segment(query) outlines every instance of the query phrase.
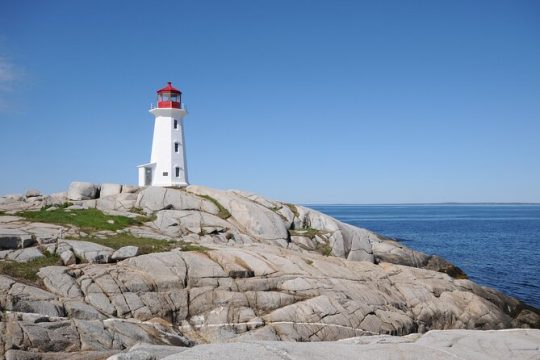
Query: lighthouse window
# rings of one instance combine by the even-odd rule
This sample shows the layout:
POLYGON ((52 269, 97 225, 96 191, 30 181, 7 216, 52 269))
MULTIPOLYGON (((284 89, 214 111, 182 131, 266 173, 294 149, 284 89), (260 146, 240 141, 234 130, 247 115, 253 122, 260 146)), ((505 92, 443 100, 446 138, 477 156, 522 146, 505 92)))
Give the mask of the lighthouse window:
POLYGON ((179 144, 178 143, 174 143, 174 149, 176 150, 174 151, 178 153, 179 149, 179 144))
POLYGON ((175 176, 178 177, 179 177, 180 173, 180 169, 179 167, 175 167, 175 176))
POLYGON ((168 172, 163 172, 163 176, 168 176, 168 172))
POLYGON ((175 118, 174 120, 174 129, 177 129, 178 127, 178 122, 175 118))

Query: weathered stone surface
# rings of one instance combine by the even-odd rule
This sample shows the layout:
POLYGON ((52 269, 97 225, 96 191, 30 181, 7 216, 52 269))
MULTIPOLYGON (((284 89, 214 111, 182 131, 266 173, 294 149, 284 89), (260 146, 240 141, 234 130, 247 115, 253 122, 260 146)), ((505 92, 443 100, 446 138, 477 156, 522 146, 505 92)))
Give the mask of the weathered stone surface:
MULTIPOLYGON (((122 211, 126 212, 131 210, 136 204, 137 198, 137 194, 131 193, 119 193, 121 194, 111 195, 106 197, 102 197, 96 201, 96 208, 105 211, 112 211, 110 210, 118 211, 122 211)), ((121 214, 125 216, 129 214, 121 214)))
POLYGON ((472 328, 487 329, 515 326, 529 326, 529 322, 516 323, 518 307, 495 292, 487 292, 468 280, 455 280, 442 273, 385 263, 379 265, 311 254, 303 254, 269 245, 258 244, 244 248, 218 247, 204 253, 175 251, 137 256, 112 265, 78 265, 76 269, 67 271, 64 267, 43 268, 38 274, 51 294, 89 305, 105 316, 143 320, 161 318, 178 326, 190 338, 211 342, 246 338, 297 341, 327 341, 368 334, 392 334, 401 335, 438 328, 472 328))
POLYGON ((102 198, 119 194, 122 190, 122 186, 121 184, 117 184, 105 183, 107 184, 102 184, 100 190, 100 198, 102 198))
POLYGON ((154 345, 142 343, 139 343, 130 348, 128 352, 120 353, 117 354, 108 358, 108 360, 133 360, 137 359, 142 360, 147 360, 162 359, 170 355, 177 354, 184 351, 190 349, 186 347, 173 346, 167 345, 154 345))
POLYGON ((71 352, 40 353, 35 352, 31 351, 26 351, 16 350, 10 349, 5 354, 5 359, 8 360, 63 360, 67 359, 74 360, 101 360, 109 357, 112 355, 116 354, 119 350, 107 351, 83 351, 75 353, 71 352))
POLYGON ((280 216, 271 210, 264 207, 233 192, 229 192, 221 191, 200 186, 191 185, 186 188, 186 191, 196 194, 205 196, 209 196, 221 204, 230 213, 232 217, 237 223, 239 228, 248 235, 263 240, 270 240, 287 239, 289 236, 287 227, 280 216))
MULTIPOLYGON (((414 251, 397 242, 367 230, 348 225, 308 208, 286 204, 236 190, 226 191, 191 186, 186 189, 143 188, 140 193, 122 192, 96 199, 72 201, 79 207, 96 206, 107 213, 137 216, 141 208, 148 213, 155 212, 155 220, 118 231, 93 231, 90 238, 105 239, 122 232, 158 239, 180 240, 179 248, 199 251, 174 250, 137 256, 134 247, 115 250, 91 242, 62 239, 66 237, 85 235, 75 226, 32 223, 17 216, 0 216, 0 228, 35 237, 41 248, 60 255, 69 266, 49 266, 39 270, 39 287, 5 276, 0 277, 0 329, 0 355, 26 358, 34 350, 43 358, 67 358, 80 352, 93 356, 120 351, 141 342, 149 343, 117 356, 146 357, 166 356, 177 350, 174 346, 210 342, 296 341, 331 341, 359 336, 349 341, 351 346, 369 346, 383 342, 389 345, 416 344, 421 335, 364 339, 373 334, 404 335, 436 329, 493 329, 513 327, 540 327, 540 312, 496 291, 476 285, 443 259, 414 251), (81 259, 81 264, 74 264, 74 255, 81 259), (205 247, 186 247, 185 242, 205 247), (151 347, 158 344, 168 347, 151 347)), ((31 201, 6 199, 9 207, 42 206, 49 197, 43 196, 31 201)), ((0 250, 0 262, 36 250, 35 248, 0 250)))
POLYGON ((133 185, 124 185, 126 184, 122 185, 122 193, 134 193, 138 192, 141 188, 139 186, 133 185))
POLYGON ((114 252, 111 257, 112 260, 123 260, 128 258, 133 257, 138 255, 139 248, 135 246, 124 246, 114 252))
POLYGON ((21 229, 28 233, 32 234, 39 244, 47 244, 54 243, 66 229, 62 226, 53 224, 41 223, 30 223, 22 226, 21 229))
POLYGON ((0 228, 0 249, 17 249, 26 247, 31 245, 34 243, 34 239, 32 235, 24 231, 18 229, 4 228, 0 228))
MULTIPOLYGON (((305 359, 328 359, 361 360, 365 359, 436 360, 455 360, 530 359, 540 358, 540 330, 510 330, 488 331, 453 330, 451 331, 431 331, 423 335, 413 335, 405 337, 379 336, 358 337, 336 342, 315 342, 311 343, 293 342, 260 341, 218 344, 198 345, 192 348, 179 349, 176 353, 164 357, 160 356, 154 358, 170 360, 178 359, 187 360, 194 359, 201 360, 218 358, 225 360, 250 360, 254 358, 262 360, 305 359)), ((140 345, 134 347, 127 352, 113 356, 109 359, 150 359, 153 349, 160 355, 159 348, 146 348, 140 345)), ((168 350, 177 351, 172 348, 164 347, 163 354, 168 350)))
POLYGON ((0 304, 2 309, 27 313, 32 313, 50 316, 63 316, 64 312, 61 303, 57 300, 55 295, 51 293, 36 287, 19 283, 8 277, 0 275, 0 304))
POLYGON ((371 244, 374 256, 377 261, 383 261, 402 265, 428 269, 431 270, 446 273, 455 278, 467 278, 466 274, 459 268, 445 260, 437 256, 428 255, 408 248, 396 241, 372 238, 371 244))
POLYGON ((157 211, 166 209, 183 210, 194 210, 201 211, 213 214, 217 214, 219 211, 213 203, 203 198, 194 195, 183 190, 158 187, 147 187, 139 193, 136 203, 136 206, 141 208, 149 212, 157 211))
POLYGON ((59 254, 62 261, 62 263, 66 266, 72 265, 76 263, 76 259, 75 255, 72 251, 68 250, 66 250, 59 254))
POLYGON ((45 198, 45 205, 61 205, 67 202, 67 192, 56 192, 58 193, 53 193, 49 195, 45 198))
POLYGON ((41 192, 39 190, 35 189, 30 189, 26 191, 25 196, 27 198, 42 196, 41 192))
POLYGON ((33 318, 20 313, 11 313, 4 318, 5 330, 1 336, 1 340, 4 345, 0 351, 15 349, 22 349, 39 352, 60 353, 90 352, 95 351, 104 352, 112 350, 120 350, 134 346, 138 342, 180 346, 192 345, 191 343, 170 326, 156 322, 143 322, 132 320, 111 319, 101 320, 67 320, 63 318, 59 318, 42 316, 33 318))
POLYGON ((199 235, 223 232, 233 227, 230 223, 214 215, 200 211, 186 210, 162 210, 157 213, 157 217, 153 224, 163 233, 172 236, 186 235, 190 233, 199 234, 199 235))
POLYGON ((61 240, 59 243, 57 252, 61 253, 66 250, 71 250, 73 253, 84 261, 91 263, 107 263, 111 256, 114 251, 113 249, 105 246, 90 242, 85 241, 69 240, 61 240))
POLYGON ((28 248, 20 249, 9 253, 6 258, 10 260, 13 260, 19 262, 26 262, 45 256, 35 247, 32 247, 28 248))
POLYGON ((69 187, 67 197, 70 200, 84 200, 97 199, 99 192, 99 187, 94 184, 86 182, 72 182, 69 187))

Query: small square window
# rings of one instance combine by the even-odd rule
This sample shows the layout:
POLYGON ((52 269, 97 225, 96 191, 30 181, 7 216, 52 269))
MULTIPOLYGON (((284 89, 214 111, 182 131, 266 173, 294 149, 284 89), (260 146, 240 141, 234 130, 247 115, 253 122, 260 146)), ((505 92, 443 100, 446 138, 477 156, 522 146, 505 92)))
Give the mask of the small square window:
POLYGON ((178 129, 178 122, 175 118, 174 120, 174 126, 173 124, 174 128, 174 129, 178 129))
POLYGON ((180 169, 179 167, 175 167, 175 176, 178 177, 179 177, 180 173, 180 169))
POLYGON ((168 176, 168 172, 163 172, 163 176, 168 176))
POLYGON ((174 143, 174 149, 176 150, 174 150, 177 154, 179 151, 179 145, 178 143, 174 143))

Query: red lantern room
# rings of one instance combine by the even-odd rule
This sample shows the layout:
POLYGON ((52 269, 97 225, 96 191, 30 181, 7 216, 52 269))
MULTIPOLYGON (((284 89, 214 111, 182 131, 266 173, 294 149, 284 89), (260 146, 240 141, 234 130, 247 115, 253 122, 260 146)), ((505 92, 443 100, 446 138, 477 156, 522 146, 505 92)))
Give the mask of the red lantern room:
POLYGON ((176 108, 181 109, 181 91, 172 86, 172 82, 168 82, 165 87, 157 91, 158 99, 158 108, 176 108))

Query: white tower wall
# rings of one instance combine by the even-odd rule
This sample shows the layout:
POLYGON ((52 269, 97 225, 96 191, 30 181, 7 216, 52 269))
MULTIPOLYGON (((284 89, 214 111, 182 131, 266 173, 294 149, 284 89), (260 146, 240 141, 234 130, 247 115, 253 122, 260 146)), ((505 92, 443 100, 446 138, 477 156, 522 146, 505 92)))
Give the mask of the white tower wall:
POLYGON ((139 167, 139 185, 166 186, 175 186, 180 187, 189 185, 188 178, 185 151, 183 124, 183 118, 186 113, 184 109, 170 108, 154 108, 149 111, 155 116, 155 123, 154 128, 150 163, 139 167), (144 172, 151 172, 151 180, 150 182, 144 172))

